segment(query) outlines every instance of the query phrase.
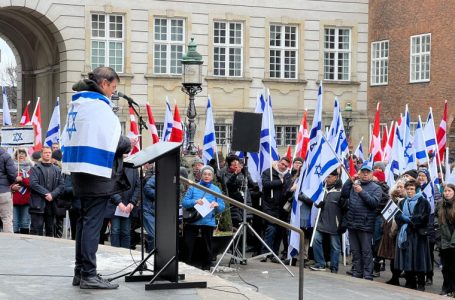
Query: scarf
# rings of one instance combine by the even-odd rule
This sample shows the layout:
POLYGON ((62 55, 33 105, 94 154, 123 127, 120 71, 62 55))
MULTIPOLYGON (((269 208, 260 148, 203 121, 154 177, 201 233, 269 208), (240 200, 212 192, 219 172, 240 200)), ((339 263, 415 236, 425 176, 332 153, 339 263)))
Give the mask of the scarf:
POLYGON ((91 91, 84 91, 73 94, 71 104, 68 110, 67 123, 62 133, 63 173, 68 174, 72 172, 79 172, 86 173, 107 178, 111 178, 114 158, 121 132, 120 122, 112 110, 110 100, 100 93, 91 91))
POLYGON ((207 188, 211 188, 210 187, 212 183, 210 182, 206 182, 202 180, 200 180, 199 184, 207 188))
MULTIPOLYGON (((407 197, 404 201, 402 213, 404 217, 411 219, 411 217, 418 199, 423 195, 419 192, 411 198, 407 197)), ((404 224, 403 224, 398 235, 398 247, 401 249, 405 249, 409 245, 408 240, 407 232, 408 224, 406 223, 404 224)))

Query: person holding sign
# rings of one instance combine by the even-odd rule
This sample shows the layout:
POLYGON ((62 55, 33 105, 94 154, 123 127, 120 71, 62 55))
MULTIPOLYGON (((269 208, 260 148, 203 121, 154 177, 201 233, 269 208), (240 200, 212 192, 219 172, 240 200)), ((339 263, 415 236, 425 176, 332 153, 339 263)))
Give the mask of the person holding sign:
MULTIPOLYGON (((223 200, 202 191, 192 186, 188 190, 182 202, 182 206, 187 209, 194 207, 200 212, 207 214, 195 222, 186 224, 184 226, 184 239, 187 250, 186 262, 191 265, 193 256, 193 251, 196 238, 200 231, 203 244, 198 248, 205 252, 203 257, 202 266, 202 270, 209 270, 211 266, 212 256, 212 241, 213 231, 216 226, 215 219, 215 214, 221 213, 224 209, 225 205, 223 200)), ((208 166, 204 166, 201 170, 201 180, 199 184, 214 191, 214 192, 221 193, 220 189, 212 183, 214 176, 214 171, 212 167, 208 166)))

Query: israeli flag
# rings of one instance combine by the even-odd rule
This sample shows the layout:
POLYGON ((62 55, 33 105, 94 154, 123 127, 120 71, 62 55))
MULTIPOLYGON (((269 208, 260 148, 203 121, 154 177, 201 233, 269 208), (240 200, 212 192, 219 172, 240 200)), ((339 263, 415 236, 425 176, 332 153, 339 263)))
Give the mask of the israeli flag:
POLYGON ((166 104, 165 117, 164 121, 162 134, 161 139, 161 141, 167 141, 169 140, 172 129, 173 123, 173 116, 170 104, 168 99, 166 96, 166 104))
MULTIPOLYGON (((251 176, 252 180, 258 184, 261 190, 262 190, 262 180, 261 176, 262 174, 260 170, 260 157, 259 153, 252 152, 248 152, 247 154, 248 158, 248 170, 251 176)), ((260 113, 262 114, 265 108, 266 103, 263 94, 261 93, 262 94, 258 94, 257 99, 255 111, 255 113, 260 113)))
POLYGON ((6 91, 6 87, 3 87, 2 89, 3 107, 3 126, 8 126, 12 125, 11 117, 9 108, 7 96, 6 91))
POLYGON ((121 132, 121 128, 119 120, 112 110, 112 103, 106 96, 96 92, 84 91, 76 93, 72 96, 72 101, 67 114, 67 122, 62 133, 62 141, 63 163, 62 172, 66 174, 73 172, 79 172, 86 173, 107 178, 111 178, 114 158, 121 132))
POLYGON ((415 151, 413 146, 412 139, 410 132, 410 116, 408 108, 408 105, 406 105, 406 109, 404 121, 404 130, 405 128, 404 135, 404 152, 405 168, 406 172, 408 170, 417 169, 415 154, 415 151))
MULTIPOLYGON (((322 80, 321 82, 318 91, 316 106, 311 128, 307 152, 305 162, 302 166, 301 172, 298 181, 297 186, 292 205, 290 224, 298 228, 301 228, 300 219, 300 213, 302 202, 297 199, 302 190, 303 182, 309 163, 315 155, 317 149, 318 139, 321 134, 322 136, 322 105, 323 93, 322 80)), ((288 251, 288 256, 291 257, 298 255, 299 249, 300 237, 298 233, 291 230, 290 235, 290 239, 288 251)), ((314 214, 313 210, 311 213, 314 214)))
POLYGON ((413 145, 415 150, 416 159, 418 160, 420 164, 428 162, 425 143, 424 135, 420 116, 419 117, 415 133, 413 145))
POLYGON ((212 106, 210 98, 208 98, 207 108, 206 113, 206 120, 204 136, 203 143, 203 149, 202 156, 205 166, 210 162, 210 160, 216 157, 216 140, 214 124, 212 106))
POLYGON ((60 134, 59 130, 60 128, 60 112, 59 101, 59 97, 57 97, 57 101, 52 114, 48 129, 46 136, 45 143, 46 144, 50 147, 51 147, 53 143, 59 143, 60 138, 60 134))
POLYGON ((362 163, 365 159, 365 158, 362 146, 363 137, 362 137, 358 145, 358 146, 355 151, 354 154, 357 158, 362 160, 362 163))
POLYGON ((279 157, 276 144, 275 135, 275 128, 274 124, 271 99, 269 95, 269 99, 265 101, 265 105, 263 114, 262 119, 261 131, 260 136, 260 172, 261 174, 272 166, 272 161, 278 161, 279 157))

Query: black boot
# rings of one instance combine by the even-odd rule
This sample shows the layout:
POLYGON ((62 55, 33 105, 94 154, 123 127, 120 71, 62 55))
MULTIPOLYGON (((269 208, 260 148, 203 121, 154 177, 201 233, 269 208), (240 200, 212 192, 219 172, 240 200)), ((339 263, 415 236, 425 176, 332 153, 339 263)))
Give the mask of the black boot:
POLYGON ((29 231, 31 231, 27 228, 20 228, 20 229, 19 233, 22 234, 29 234, 29 231))

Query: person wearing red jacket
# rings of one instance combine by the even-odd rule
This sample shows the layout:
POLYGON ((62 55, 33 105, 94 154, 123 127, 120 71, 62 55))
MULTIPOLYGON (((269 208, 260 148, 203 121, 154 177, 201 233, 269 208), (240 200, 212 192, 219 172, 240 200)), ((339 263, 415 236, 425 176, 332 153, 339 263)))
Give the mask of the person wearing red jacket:
POLYGON ((30 199, 29 176, 33 163, 28 155, 26 150, 22 148, 18 148, 13 155, 14 161, 17 172, 16 181, 11 186, 13 198, 13 229, 15 233, 28 234, 30 229, 30 222, 29 205, 30 199))

